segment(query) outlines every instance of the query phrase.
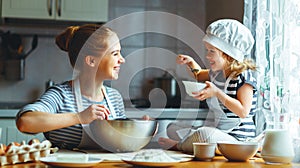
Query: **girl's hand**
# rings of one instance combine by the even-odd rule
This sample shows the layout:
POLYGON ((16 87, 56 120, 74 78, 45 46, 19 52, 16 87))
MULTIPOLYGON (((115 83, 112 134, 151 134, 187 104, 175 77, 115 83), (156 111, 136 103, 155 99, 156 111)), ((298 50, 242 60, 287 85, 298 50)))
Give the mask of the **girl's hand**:
POLYGON ((216 96, 219 89, 220 88, 218 88, 211 82, 207 81, 205 82, 207 86, 202 90, 197 92, 191 92, 194 94, 194 98, 198 99, 198 100, 202 101, 208 98, 210 98, 216 96))
POLYGON ((176 59, 176 63, 179 64, 188 64, 192 62, 193 61, 195 60, 191 57, 187 55, 178 55, 176 59))
POLYGON ((94 104, 92 105, 91 105, 86 109, 83 111, 78 113, 79 121, 80 119, 81 124, 88 124, 95 120, 95 119, 106 120, 107 120, 110 113, 110 111, 103 105, 98 104, 94 104))

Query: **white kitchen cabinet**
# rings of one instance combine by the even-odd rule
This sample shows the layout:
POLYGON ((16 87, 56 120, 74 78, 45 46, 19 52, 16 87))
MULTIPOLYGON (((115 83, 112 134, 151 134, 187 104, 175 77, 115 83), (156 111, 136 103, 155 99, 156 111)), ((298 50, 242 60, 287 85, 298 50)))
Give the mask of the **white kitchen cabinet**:
POLYGON ((0 143, 6 144, 7 145, 11 142, 17 142, 21 143, 24 139, 26 143, 27 142, 32 139, 34 138, 38 138, 40 141, 44 140, 44 137, 42 133, 38 134, 25 134, 19 131, 16 126, 14 118, 0 118, 0 126, 2 129, 2 134, 0 139, 0 143))
POLYGON ((54 20, 75 21, 79 21, 104 22, 108 20, 108 0, 2 0, 2 18, 20 18, 33 19, 54 20))

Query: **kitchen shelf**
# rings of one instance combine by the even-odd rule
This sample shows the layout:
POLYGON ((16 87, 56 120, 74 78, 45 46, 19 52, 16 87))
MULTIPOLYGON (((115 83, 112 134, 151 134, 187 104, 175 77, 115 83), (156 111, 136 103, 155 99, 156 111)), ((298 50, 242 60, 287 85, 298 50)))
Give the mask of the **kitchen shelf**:
POLYGON ((62 32, 66 27, 55 27, 37 26, 17 25, 11 26, 13 25, 2 25, 1 24, 0 29, 5 32, 9 31, 12 33, 16 33, 16 34, 32 36, 32 35, 45 36, 51 36, 49 37, 55 36, 62 32))
MULTIPOLYGON (((65 29, 70 26, 76 26, 85 24, 89 24, 91 22, 75 21, 65 21, 47 20, 27 19, 15 19, 7 18, 2 20, 2 22, 0 26, 0 30, 5 31, 3 32, 9 31, 13 33, 15 33, 23 35, 31 35, 29 36, 36 34, 40 36, 55 36, 62 32, 65 29)), ((99 22, 95 24, 104 24, 101 22, 99 22)))

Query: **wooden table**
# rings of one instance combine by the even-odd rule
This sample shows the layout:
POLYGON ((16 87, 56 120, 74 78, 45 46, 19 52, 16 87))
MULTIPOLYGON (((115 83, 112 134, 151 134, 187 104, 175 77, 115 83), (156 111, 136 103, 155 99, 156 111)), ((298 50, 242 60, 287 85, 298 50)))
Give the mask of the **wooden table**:
MULTIPOLYGON (((230 162, 222 156, 217 156, 211 161, 197 161, 193 160, 188 162, 178 163, 170 167, 187 168, 198 168, 202 167, 207 168, 273 168, 273 167, 277 168, 282 167, 287 168, 292 167, 290 168, 298 167, 300 168, 300 163, 283 164, 279 165, 271 165, 265 164, 265 162, 260 158, 253 158, 246 162, 230 162)), ((51 166, 44 164, 40 162, 32 162, 28 163, 20 163, 22 164, 8 165, 2 167, 4 168, 51 168, 51 166)), ((101 162, 95 166, 93 167, 101 168, 105 168, 109 167, 120 168, 137 167, 139 166, 134 166, 121 161, 112 162, 108 162, 104 161, 105 162, 101 162)))

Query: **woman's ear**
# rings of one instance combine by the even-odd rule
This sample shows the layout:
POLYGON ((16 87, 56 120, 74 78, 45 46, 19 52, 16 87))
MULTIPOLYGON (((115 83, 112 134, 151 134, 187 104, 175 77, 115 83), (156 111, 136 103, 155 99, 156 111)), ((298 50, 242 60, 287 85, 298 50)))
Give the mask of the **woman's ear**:
POLYGON ((85 57, 85 60, 86 64, 93 67, 96 66, 96 59, 92 56, 89 55, 85 57))

